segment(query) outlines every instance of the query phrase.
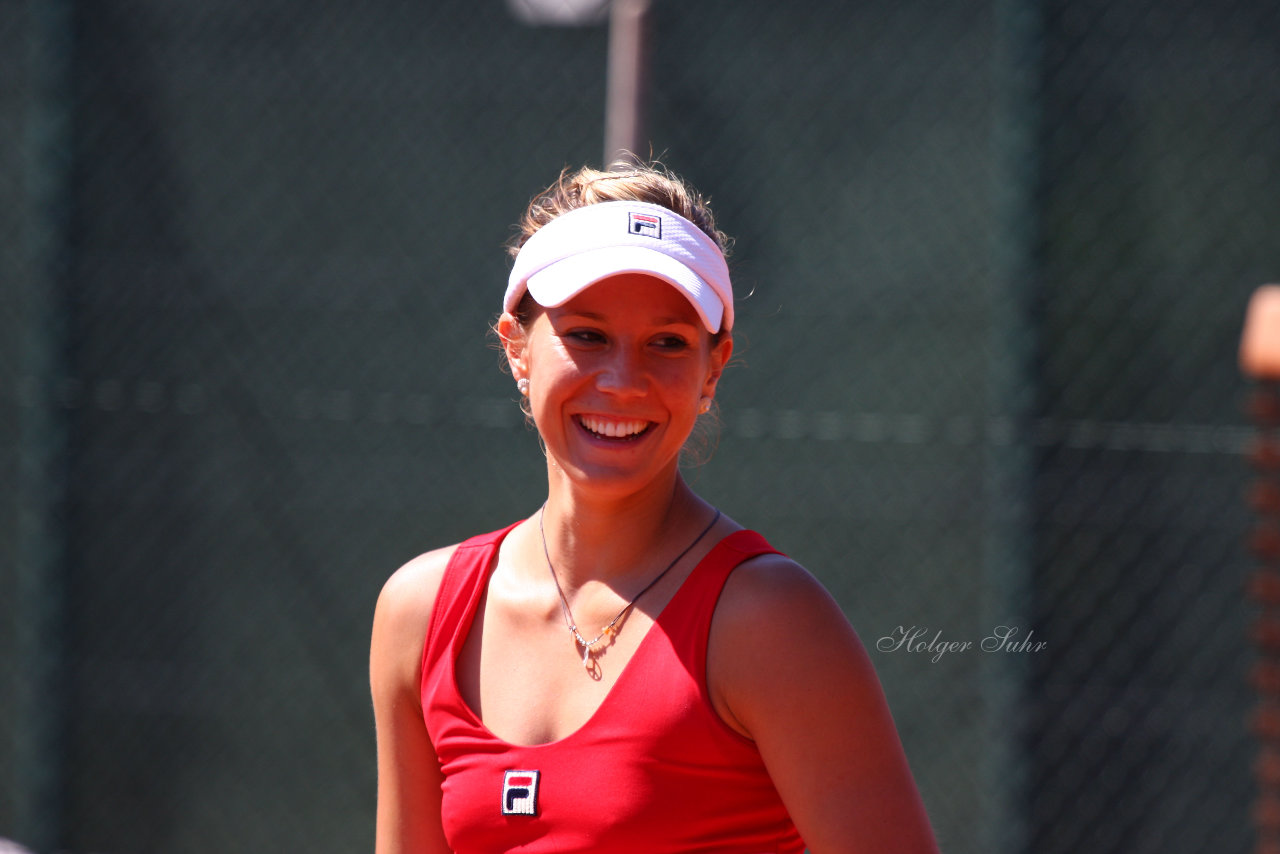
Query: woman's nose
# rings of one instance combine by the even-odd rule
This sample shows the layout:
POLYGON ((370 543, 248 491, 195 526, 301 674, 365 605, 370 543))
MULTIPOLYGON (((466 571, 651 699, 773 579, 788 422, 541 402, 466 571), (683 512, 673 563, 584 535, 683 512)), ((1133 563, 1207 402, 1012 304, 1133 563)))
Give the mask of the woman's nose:
POLYGON ((636 395, 644 392, 646 384, 643 366, 638 359, 626 352, 616 352, 610 355, 597 377, 597 387, 614 395, 636 395))

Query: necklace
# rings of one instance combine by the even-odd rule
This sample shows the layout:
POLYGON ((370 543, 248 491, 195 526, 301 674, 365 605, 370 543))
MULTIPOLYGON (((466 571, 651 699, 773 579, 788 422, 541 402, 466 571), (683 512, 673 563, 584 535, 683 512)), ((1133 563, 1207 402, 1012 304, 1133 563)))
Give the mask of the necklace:
POLYGON ((607 639, 611 641, 617 633, 617 623, 630 611, 641 596, 654 586, 704 538, 721 516, 718 509, 711 521, 695 539, 664 569, 647 584, 604 626, 596 637, 590 640, 585 639, 578 629, 550 558, 543 525, 545 510, 545 504, 539 514, 539 530, 545 558, 559 597, 562 611, 569 629, 577 645, 581 646, 583 651, 583 665, 589 672, 592 668, 592 652, 595 645, 607 639))

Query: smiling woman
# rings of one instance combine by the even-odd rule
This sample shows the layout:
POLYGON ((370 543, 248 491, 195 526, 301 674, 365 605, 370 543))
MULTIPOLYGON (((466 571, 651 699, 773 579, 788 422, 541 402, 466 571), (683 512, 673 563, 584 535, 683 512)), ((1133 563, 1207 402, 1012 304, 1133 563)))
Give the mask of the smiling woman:
POLYGON ((411 560, 387 581, 375 613, 370 662, 379 767, 377 852, 726 852, 933 852, 936 846, 876 676, 858 638, 831 597, 809 573, 695 494, 679 474, 679 456, 700 416, 709 410, 732 350, 733 296, 723 237, 702 197, 663 169, 640 166, 629 171, 564 173, 525 212, 497 329, 512 373, 546 449, 547 499, 528 519, 411 560))
MULTIPOLYGON (((713 344, 701 318, 680 290, 648 274, 624 273, 606 277, 561 303, 538 311, 526 326, 507 314, 498 327, 516 380, 526 380, 531 411, 550 458, 559 464, 548 472, 553 479, 571 478, 595 495, 610 485, 621 498, 636 495, 651 487, 665 493, 673 489, 679 454, 706 400, 709 404, 733 345, 728 336, 713 344)), ((556 482, 553 491, 569 484, 556 482)))

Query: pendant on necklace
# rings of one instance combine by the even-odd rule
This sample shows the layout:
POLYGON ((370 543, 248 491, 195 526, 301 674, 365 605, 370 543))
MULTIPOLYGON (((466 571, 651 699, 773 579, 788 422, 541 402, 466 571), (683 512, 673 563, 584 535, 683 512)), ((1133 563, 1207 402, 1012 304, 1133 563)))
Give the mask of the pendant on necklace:
POLYGON ((590 659, 590 646, 584 645, 583 650, 583 664, 585 670, 591 671, 592 663, 590 659))

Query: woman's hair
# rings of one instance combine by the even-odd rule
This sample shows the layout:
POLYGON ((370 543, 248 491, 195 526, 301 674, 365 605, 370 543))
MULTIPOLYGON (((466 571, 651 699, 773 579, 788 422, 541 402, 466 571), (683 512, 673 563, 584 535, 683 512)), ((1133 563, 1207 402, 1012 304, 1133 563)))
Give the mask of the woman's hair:
POLYGON ((508 251, 514 257, 534 233, 557 217, 572 210, 596 203, 614 201, 638 201, 660 205, 694 223, 715 242, 723 254, 728 255, 730 244, 728 237, 716 228, 714 218, 706 199, 680 178, 658 163, 636 164, 629 162, 617 171, 601 171, 585 167, 574 172, 565 169, 553 184, 533 198, 517 226, 517 232, 508 245, 508 251))
MULTIPOLYGON (((515 233, 508 243, 508 253, 514 258, 528 239, 541 228, 567 212, 593 204, 614 201, 637 201, 660 205, 692 222, 715 242, 723 255, 728 256, 732 240, 717 228, 708 202, 697 190, 659 163, 638 163, 627 161, 618 164, 617 171, 601 171, 585 167, 575 171, 564 169, 556 181, 533 198, 515 228, 515 233)), ((521 326, 528 326, 537 305, 527 291, 513 314, 521 326)), ((717 342, 726 332, 722 330, 711 337, 717 342)))

